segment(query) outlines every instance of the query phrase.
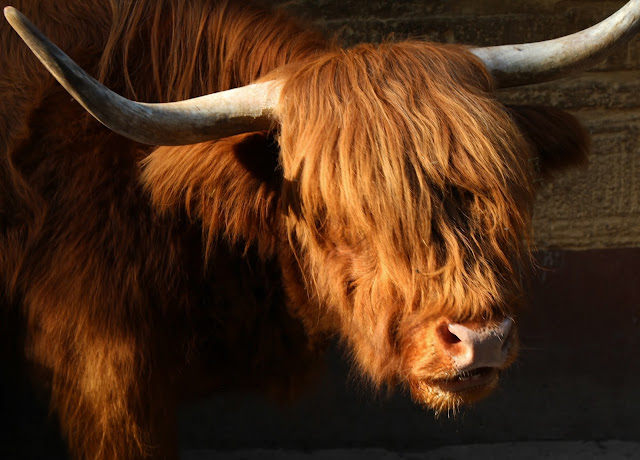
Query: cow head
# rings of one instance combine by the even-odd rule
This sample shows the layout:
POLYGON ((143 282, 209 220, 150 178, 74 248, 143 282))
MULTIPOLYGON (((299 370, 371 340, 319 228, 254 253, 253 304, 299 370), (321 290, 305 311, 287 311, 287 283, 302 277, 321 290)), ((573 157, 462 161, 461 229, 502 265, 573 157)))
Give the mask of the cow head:
MULTIPOLYGON (((493 95, 496 86, 530 83, 562 74, 571 63, 556 62, 550 44, 478 50, 414 42, 331 50, 271 73, 260 83, 175 104, 142 105, 113 96, 106 89, 82 76, 82 71, 35 32, 30 24, 13 11, 8 12, 36 53, 79 101, 107 126, 135 140, 158 145, 187 144, 278 126, 280 186, 247 206, 236 193, 234 206, 268 215, 274 234, 282 237, 278 250, 295 315, 299 315, 309 331, 339 332, 348 345, 360 369, 377 384, 405 383, 416 400, 440 411, 482 398, 496 386, 500 372, 514 361, 518 346, 515 321, 522 299, 522 273, 530 258, 531 211, 536 176, 568 162, 555 155, 560 151, 571 159, 583 159, 588 140, 575 119, 557 110, 502 106, 493 95), (533 67, 518 60, 523 51, 535 61, 533 67)), ((603 56, 602 46, 585 53, 567 52, 589 62, 603 56)), ((221 140, 219 145, 234 146, 247 141, 246 136, 221 140)), ((245 239, 257 238, 254 231, 246 231, 245 239)), ((193 147, 189 154, 199 153, 204 147, 193 147)), ((627 28, 617 36, 630 36, 627 28)))
MULTIPOLYGON (((518 349, 514 319, 522 302, 523 269, 529 264, 531 213, 538 152, 530 134, 512 116, 521 110, 504 108, 493 96, 491 77, 478 59, 463 47, 410 42, 377 46, 364 45, 328 54, 288 71, 279 109, 281 160, 284 177, 282 200, 289 238, 296 250, 307 292, 315 294, 347 342, 358 365, 375 383, 402 382, 408 385, 415 399, 441 411, 484 396, 497 384, 499 372, 512 363, 518 349)), ((571 150, 577 157, 585 153, 586 137, 575 121, 549 130, 549 137, 578 140, 571 150)))

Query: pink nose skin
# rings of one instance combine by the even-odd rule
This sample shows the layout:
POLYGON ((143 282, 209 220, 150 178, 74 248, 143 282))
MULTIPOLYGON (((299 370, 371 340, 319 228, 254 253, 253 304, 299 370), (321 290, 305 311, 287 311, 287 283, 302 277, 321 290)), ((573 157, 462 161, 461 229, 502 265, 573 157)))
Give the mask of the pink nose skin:
POLYGON ((498 368, 502 366, 508 358, 509 352, 510 333, 513 325, 513 319, 507 318, 498 325, 490 327, 482 326, 473 329, 461 324, 451 323, 443 333, 451 334, 444 340, 447 351, 451 357, 455 368, 459 371, 471 371, 476 369, 489 367, 498 368))

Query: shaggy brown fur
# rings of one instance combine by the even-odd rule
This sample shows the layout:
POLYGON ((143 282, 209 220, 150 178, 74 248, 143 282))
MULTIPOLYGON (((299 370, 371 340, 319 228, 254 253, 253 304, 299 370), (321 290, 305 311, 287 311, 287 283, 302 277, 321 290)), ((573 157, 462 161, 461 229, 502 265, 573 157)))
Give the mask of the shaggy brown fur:
POLYGON ((278 111, 280 126, 278 133, 253 133, 193 146, 148 148, 121 138, 87 117, 39 65, 6 24, 0 25, 2 75, 0 79, 0 297, 6 311, 17 305, 26 330, 24 354, 50 385, 51 403, 74 455, 80 458, 175 457, 175 408, 183 394, 235 387, 283 397, 296 393, 316 371, 326 337, 338 333, 362 372, 377 385, 398 383, 408 386, 416 399, 439 410, 477 399, 491 389, 460 395, 437 393, 427 383, 450 373, 451 364, 431 338, 442 321, 488 321, 515 314, 521 298, 521 267, 527 263, 534 174, 584 158, 588 140, 575 120, 562 112, 536 108, 504 108, 491 94, 491 80, 481 64, 462 47, 411 42, 341 49, 282 15, 231 1, 44 2, 27 0, 13 2, 79 63, 120 94, 146 101, 171 101, 213 92, 276 76, 286 81, 278 111))

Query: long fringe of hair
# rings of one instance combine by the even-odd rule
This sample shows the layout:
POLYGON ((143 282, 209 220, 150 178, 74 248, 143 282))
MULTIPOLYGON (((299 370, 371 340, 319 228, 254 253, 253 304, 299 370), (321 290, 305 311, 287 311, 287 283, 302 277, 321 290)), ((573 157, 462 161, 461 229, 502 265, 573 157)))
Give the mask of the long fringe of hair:
POLYGON ((520 294, 520 264, 527 258, 533 187, 529 162, 532 152, 505 109, 489 93, 492 81, 483 66, 463 47, 407 42, 398 44, 366 45, 325 54, 288 72, 279 109, 281 119, 280 148, 284 174, 283 207, 289 210, 288 232, 304 249, 305 272, 313 275, 308 281, 310 290, 340 311, 342 324, 364 369, 381 379, 396 337, 425 319, 443 314, 459 321, 510 312, 512 303, 520 294))

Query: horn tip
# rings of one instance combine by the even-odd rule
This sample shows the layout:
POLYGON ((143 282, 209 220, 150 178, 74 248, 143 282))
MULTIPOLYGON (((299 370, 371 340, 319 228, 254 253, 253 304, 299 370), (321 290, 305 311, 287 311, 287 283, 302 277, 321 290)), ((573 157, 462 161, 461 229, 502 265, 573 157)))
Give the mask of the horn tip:
POLYGON ((16 22, 20 21, 22 15, 21 14, 17 9, 11 6, 5 6, 3 9, 4 15, 7 21, 13 26, 16 22))

